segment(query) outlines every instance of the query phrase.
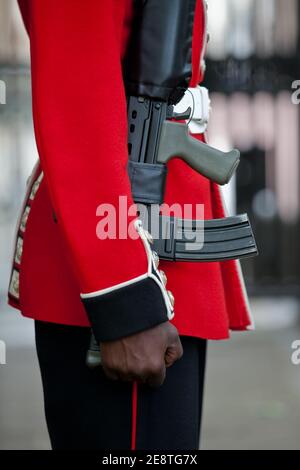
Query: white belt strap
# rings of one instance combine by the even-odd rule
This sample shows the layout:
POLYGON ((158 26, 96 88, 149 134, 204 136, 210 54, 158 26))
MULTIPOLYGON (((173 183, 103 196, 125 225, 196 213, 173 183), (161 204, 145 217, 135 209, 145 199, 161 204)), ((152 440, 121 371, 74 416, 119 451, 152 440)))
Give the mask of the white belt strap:
POLYGON ((193 88, 188 88, 185 93, 185 94, 181 100, 174 108, 175 113, 181 114, 189 108, 191 108, 191 116, 188 121, 189 129, 192 134, 201 134, 205 132, 208 124, 211 107, 211 103, 208 90, 204 87, 198 86, 193 88))

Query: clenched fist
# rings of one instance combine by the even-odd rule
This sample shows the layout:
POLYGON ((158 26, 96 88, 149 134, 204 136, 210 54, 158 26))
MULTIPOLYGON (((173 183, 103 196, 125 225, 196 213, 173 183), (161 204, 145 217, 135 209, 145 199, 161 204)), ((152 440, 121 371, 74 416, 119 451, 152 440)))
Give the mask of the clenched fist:
POLYGON ((157 387, 163 384, 166 373, 166 367, 170 367, 175 362, 182 357, 183 351, 182 345, 176 327, 169 322, 164 322, 155 327, 127 337, 112 341, 100 343, 101 356, 102 366, 105 373, 110 379, 115 380, 131 381, 136 380, 143 383, 146 383, 153 387, 157 387))

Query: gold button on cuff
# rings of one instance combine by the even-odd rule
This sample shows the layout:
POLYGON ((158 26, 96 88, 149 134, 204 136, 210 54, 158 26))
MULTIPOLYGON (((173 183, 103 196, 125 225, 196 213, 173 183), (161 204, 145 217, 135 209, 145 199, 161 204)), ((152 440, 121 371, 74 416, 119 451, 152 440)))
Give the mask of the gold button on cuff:
POLYGON ((154 264, 156 268, 157 269, 159 265, 159 257, 156 251, 153 251, 152 254, 154 262, 154 264))
POLYGON ((154 242, 152 235, 146 230, 144 230, 144 233, 146 238, 150 244, 153 244, 154 242))
POLYGON ((172 306, 173 307, 174 307, 175 301, 175 299, 173 293, 171 291, 167 291, 170 302, 172 306))
POLYGON ((165 287, 167 283, 167 277, 164 271, 160 270, 159 272, 162 279, 162 281, 164 285, 165 287))

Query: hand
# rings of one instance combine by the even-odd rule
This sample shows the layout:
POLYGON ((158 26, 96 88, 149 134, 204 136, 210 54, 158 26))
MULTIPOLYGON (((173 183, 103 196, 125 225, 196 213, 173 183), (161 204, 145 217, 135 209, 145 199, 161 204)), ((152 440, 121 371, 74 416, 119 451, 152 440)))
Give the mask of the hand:
POLYGON ((175 362, 182 357, 183 351, 182 345, 176 327, 169 322, 164 322, 152 328, 127 337, 112 341, 100 343, 101 356, 102 366, 105 373, 110 379, 115 380, 131 381, 136 380, 143 383, 146 383, 153 387, 157 387, 163 384, 166 373, 166 368, 171 366, 175 362))

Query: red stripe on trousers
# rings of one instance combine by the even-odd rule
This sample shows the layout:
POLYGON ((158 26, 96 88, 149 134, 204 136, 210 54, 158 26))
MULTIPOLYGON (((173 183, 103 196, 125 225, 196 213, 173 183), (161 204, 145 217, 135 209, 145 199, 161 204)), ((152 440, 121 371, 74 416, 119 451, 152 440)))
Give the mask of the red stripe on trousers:
POLYGON ((137 418, 137 383, 138 382, 134 381, 132 387, 132 419, 131 438, 131 450, 136 450, 136 438, 137 418))

